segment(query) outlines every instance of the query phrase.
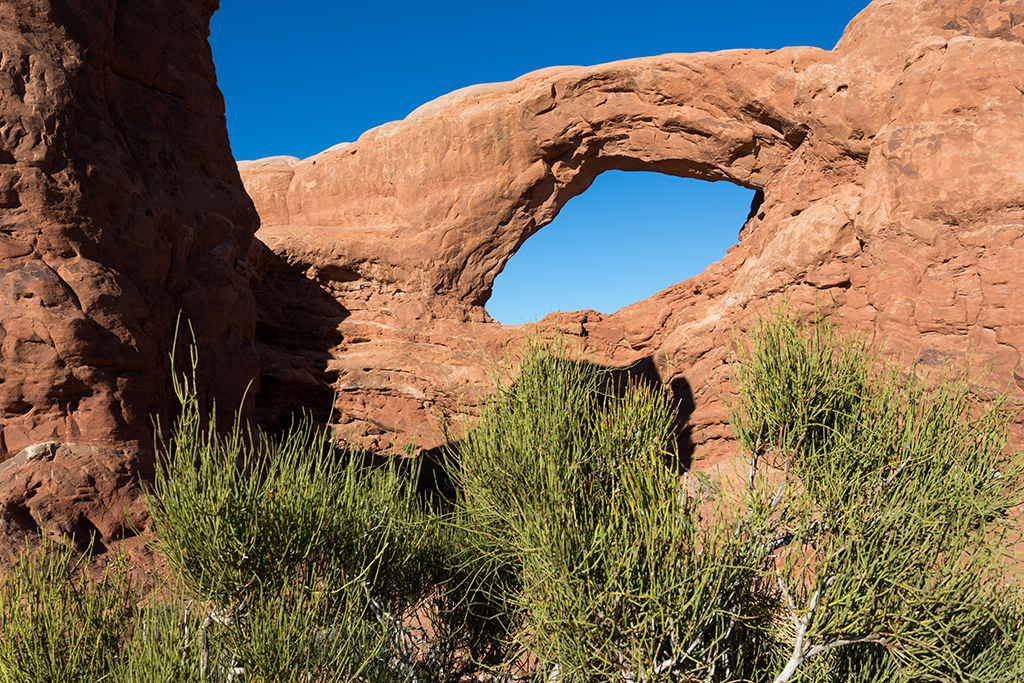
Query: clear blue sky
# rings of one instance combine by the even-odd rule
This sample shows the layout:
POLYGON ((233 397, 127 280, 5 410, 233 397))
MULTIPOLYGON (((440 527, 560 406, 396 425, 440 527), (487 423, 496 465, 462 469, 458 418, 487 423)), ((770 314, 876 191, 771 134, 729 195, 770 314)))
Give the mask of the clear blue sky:
MULTIPOLYGON (((628 3, 599 0, 562 2, 525 0, 516 3, 466 2, 404 2, 353 3, 334 0, 221 0, 221 8, 212 18, 211 37, 219 84, 226 98, 228 129, 237 160, 277 155, 310 156, 340 142, 353 141, 371 127, 402 118, 418 106, 445 93, 472 84, 510 80, 535 69, 557 65, 592 65, 620 59, 669 53, 808 45, 831 49, 852 17, 867 5, 867 0, 771 0, 720 2, 628 3)), ((687 278, 722 257, 735 240, 749 207, 752 192, 724 183, 705 183, 645 173, 610 172, 599 177, 587 192, 569 202, 553 223, 526 242, 497 279, 488 312, 503 323, 535 320, 552 311, 590 308, 608 313, 687 278)))

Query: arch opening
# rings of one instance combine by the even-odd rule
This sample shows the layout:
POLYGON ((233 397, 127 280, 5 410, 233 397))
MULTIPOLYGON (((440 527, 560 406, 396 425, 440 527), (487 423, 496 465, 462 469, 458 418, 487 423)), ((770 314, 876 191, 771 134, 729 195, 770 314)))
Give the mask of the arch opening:
POLYGON ((505 325, 537 321, 552 312, 590 309, 610 314, 622 307, 641 300, 697 274, 724 257, 727 248, 734 245, 756 199, 755 191, 725 182, 711 182, 650 172, 607 171, 598 176, 586 192, 568 201, 553 221, 525 241, 494 281, 491 298, 484 305, 490 316, 505 325))

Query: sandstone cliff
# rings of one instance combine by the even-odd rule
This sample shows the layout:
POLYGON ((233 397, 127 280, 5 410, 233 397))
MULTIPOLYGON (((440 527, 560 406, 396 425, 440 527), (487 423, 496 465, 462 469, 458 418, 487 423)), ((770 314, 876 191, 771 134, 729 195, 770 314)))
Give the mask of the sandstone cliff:
POLYGON ((87 533, 97 529, 106 540, 121 534, 127 508, 139 515, 137 475, 152 467, 151 419, 168 408, 168 354, 178 311, 192 322, 203 351, 202 387, 206 395, 237 403, 247 382, 256 377, 258 361, 253 344, 255 304, 242 263, 259 220, 243 190, 231 153, 207 35, 216 0, 3 0, 0 9, 0 537, 41 526, 51 533, 87 533))

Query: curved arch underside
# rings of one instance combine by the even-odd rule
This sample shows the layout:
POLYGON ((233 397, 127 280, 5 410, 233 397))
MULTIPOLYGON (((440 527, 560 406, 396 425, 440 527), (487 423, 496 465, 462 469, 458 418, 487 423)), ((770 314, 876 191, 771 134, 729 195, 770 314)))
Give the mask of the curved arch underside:
POLYGON ((558 67, 531 73, 509 83, 476 86, 447 95, 396 121, 306 160, 280 157, 239 164, 262 220, 254 289, 262 308, 265 411, 283 409, 312 387, 339 392, 337 404, 351 437, 375 448, 410 440, 429 447, 442 440, 442 418, 489 387, 480 352, 497 355, 525 331, 491 322, 483 308, 496 274, 523 243, 605 170, 652 171, 683 177, 732 182, 762 192, 764 201, 743 227, 738 246, 701 274, 608 316, 585 310, 546 322, 582 339, 595 360, 619 367, 647 359, 663 381, 693 400, 690 422, 698 459, 727 453, 730 436, 721 397, 728 343, 767 301, 784 294, 798 307, 836 308, 844 318, 885 334, 890 351, 929 363, 953 361, 972 349, 975 363, 997 368, 990 381, 1023 394, 1024 309, 1015 303, 1024 238, 1024 125, 1024 27, 1005 3, 984 0, 875 2, 853 21, 834 51, 804 48, 667 55, 588 67, 558 67), (314 283, 320 294, 295 298, 291 308, 280 304, 290 277, 314 283), (268 332, 289 327, 304 331, 288 346, 268 332))

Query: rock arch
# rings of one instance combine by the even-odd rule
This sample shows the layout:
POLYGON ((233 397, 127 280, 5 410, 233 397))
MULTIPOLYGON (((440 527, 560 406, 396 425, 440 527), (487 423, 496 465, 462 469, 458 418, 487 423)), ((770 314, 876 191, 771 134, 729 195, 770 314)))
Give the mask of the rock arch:
MULTIPOLYGON (((644 170, 709 180, 727 180, 758 191, 763 200, 744 225, 739 245, 706 272, 609 316, 585 311, 560 318, 566 333, 581 335, 597 358, 614 366, 656 357, 665 383, 685 382, 693 389, 695 441, 725 452, 729 434, 718 392, 728 341, 763 301, 784 292, 800 306, 819 301, 894 339, 889 348, 929 362, 957 357, 973 346, 977 361, 1001 368, 993 381, 1012 387, 1021 382, 1024 336, 1004 281, 1024 241, 1024 179, 1014 161, 1024 149, 1020 89, 1000 74, 1021 74, 1023 25, 1004 3, 982 0, 949 3, 906 0, 873 4, 853 21, 833 51, 810 48, 662 56, 589 67, 559 67, 528 74, 512 82, 468 87, 427 104, 406 117, 307 160, 275 159, 241 163, 242 177, 264 221, 258 236, 292 271, 313 280, 347 312, 336 343, 317 346, 353 436, 367 430, 374 446, 415 435, 422 445, 432 409, 487 385, 471 349, 497 350, 523 332, 491 323, 481 307, 497 274, 517 248, 605 170, 644 170)), ((285 374, 317 376, 318 370, 270 343, 261 353, 285 374)))
POLYGON ((784 110, 794 90, 792 56, 789 52, 739 51, 709 55, 672 55, 582 69, 566 67, 542 70, 508 83, 472 87, 447 95, 416 110, 407 119, 369 131, 355 144, 341 145, 304 161, 281 158, 242 166, 260 211, 266 236, 276 229, 291 229, 294 241, 301 226, 318 226, 317 232, 351 245, 344 266, 372 281, 373 264, 384 264, 407 279, 419 279, 426 291, 475 306, 516 247, 554 217, 567 200, 585 191, 599 173, 609 170, 649 171, 705 180, 725 180, 760 190, 785 164, 807 134, 804 125, 784 110), (780 73, 775 91, 758 95, 752 91, 770 74, 780 73), (385 237, 394 248, 382 251, 375 246, 385 237), (675 97, 666 98, 665 87, 677 90, 675 97))

